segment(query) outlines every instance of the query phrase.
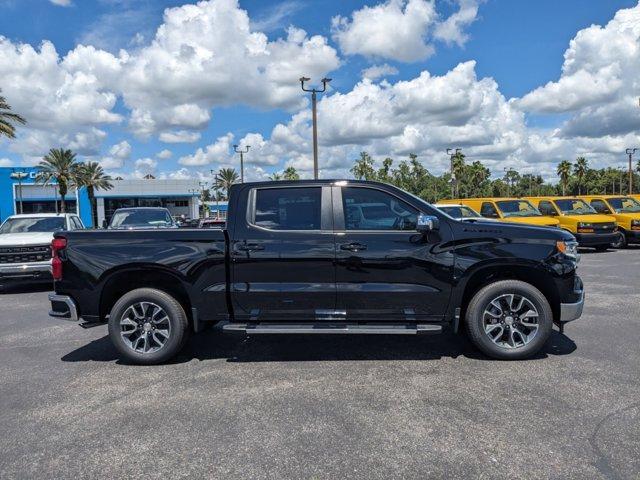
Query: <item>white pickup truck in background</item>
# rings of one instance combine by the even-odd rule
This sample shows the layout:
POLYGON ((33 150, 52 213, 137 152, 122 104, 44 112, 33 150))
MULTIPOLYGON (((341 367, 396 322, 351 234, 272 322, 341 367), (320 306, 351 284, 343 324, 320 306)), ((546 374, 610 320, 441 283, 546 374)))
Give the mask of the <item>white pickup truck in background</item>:
POLYGON ((84 229, 83 224, 77 214, 43 214, 32 214, 14 215, 7 218, 0 227, 0 291, 11 285, 22 284, 26 285, 52 281, 51 272, 51 242, 55 232, 84 229))

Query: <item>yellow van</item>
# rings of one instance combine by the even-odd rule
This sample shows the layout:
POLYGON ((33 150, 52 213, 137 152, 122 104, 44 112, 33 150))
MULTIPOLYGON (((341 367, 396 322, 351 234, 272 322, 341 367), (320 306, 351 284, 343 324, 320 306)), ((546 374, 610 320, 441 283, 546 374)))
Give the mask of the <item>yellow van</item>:
POLYGON ((590 195, 578 197, 584 200, 599 213, 609 215, 615 218, 617 223, 619 232, 618 241, 613 244, 616 248, 622 248, 631 243, 640 243, 640 201, 628 196, 620 195, 590 195))
POLYGON ((618 240, 616 218, 608 215, 598 214, 590 205, 580 198, 572 197, 526 197, 543 215, 557 218, 560 223, 560 227, 572 233, 576 238, 580 246, 592 247, 598 250, 605 250, 618 240))
POLYGON ((526 224, 540 226, 547 226, 558 227, 560 222, 557 219, 542 215, 539 210, 535 207, 527 200, 519 198, 469 198, 465 199, 442 200, 441 203, 453 203, 465 205, 480 213, 481 216, 501 221, 526 224))

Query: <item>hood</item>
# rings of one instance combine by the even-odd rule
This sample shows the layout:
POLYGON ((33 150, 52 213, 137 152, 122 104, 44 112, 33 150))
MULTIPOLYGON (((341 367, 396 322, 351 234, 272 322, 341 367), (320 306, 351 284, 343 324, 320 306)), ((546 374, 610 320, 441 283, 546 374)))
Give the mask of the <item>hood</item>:
POLYGON ((556 219, 549 217, 543 216, 537 217, 507 217, 499 219, 503 222, 523 224, 529 225, 542 226, 558 226, 560 222, 556 219))
POLYGON ((616 221, 615 217, 606 215, 598 214, 576 215, 572 215, 563 215, 566 217, 570 217, 570 218, 582 223, 615 223, 616 221))
POLYGON ((544 226, 537 226, 521 222, 517 223, 513 223, 503 221, 499 222, 466 222, 465 231, 470 232, 477 231, 484 234, 493 233, 497 236, 506 235, 510 238, 519 239, 561 241, 575 241, 575 237, 569 232, 563 229, 544 226))
POLYGON ((0 246, 19 246, 42 245, 50 244, 53 239, 53 233, 49 232, 27 232, 23 233, 12 233, 0 234, 0 246))
POLYGON ((626 221, 636 220, 640 220, 640 212, 631 212, 627 213, 621 212, 620 213, 616 213, 614 214, 616 219, 618 219, 626 221))

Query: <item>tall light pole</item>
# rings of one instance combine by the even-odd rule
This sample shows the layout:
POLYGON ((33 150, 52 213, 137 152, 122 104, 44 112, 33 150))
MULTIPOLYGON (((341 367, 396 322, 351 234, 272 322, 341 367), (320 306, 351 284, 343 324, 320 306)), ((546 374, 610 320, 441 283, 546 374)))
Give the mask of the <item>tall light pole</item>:
POLYGON ((205 218, 209 216, 207 212, 208 212, 208 208, 205 202, 205 191, 207 186, 207 182, 199 182, 200 190, 200 199, 202 206, 202 214, 203 218, 205 218))
POLYGON ((240 154, 241 176, 241 183, 244 183, 244 159, 243 157, 246 152, 247 154, 250 148, 250 145, 246 145, 244 149, 240 149, 239 150, 238 145, 233 145, 234 151, 235 153, 239 153, 240 154))
POLYGON ((10 174, 10 178, 18 180, 18 189, 19 209, 19 213, 23 215, 23 208, 22 185, 22 180, 28 176, 28 173, 21 169, 12 168, 12 173, 10 174))
POLYGON ((628 169, 628 181, 629 189, 628 193, 630 196, 633 192, 633 173, 632 158, 635 153, 638 149, 636 148, 630 149, 632 148, 627 148, 626 150, 626 154, 627 154, 629 158, 628 169))
POLYGON ((461 151, 461 148, 455 148, 455 154, 453 149, 449 148, 447 148, 446 152, 450 157, 450 168, 451 182, 451 186, 452 196, 456 197, 455 192, 456 180, 454 177, 454 157, 458 155, 461 151))
POLYGON ((301 77, 300 80, 302 90, 306 92, 311 92, 312 104, 312 117, 313 139, 314 176, 314 179, 318 180, 318 156, 317 133, 317 93, 322 93, 326 91, 326 85, 332 80, 326 77, 321 80, 322 86, 322 90, 314 88, 310 89, 305 88, 305 82, 311 79, 308 77, 301 77))

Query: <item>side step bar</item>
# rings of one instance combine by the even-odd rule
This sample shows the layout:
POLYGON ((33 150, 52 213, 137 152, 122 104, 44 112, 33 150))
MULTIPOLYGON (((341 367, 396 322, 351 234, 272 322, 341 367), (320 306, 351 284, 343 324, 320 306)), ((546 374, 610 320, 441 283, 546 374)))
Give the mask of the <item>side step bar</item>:
POLYGON ((223 331, 230 332, 244 332, 249 335, 270 334, 402 334, 406 335, 425 334, 438 334, 442 333, 442 326, 435 324, 351 324, 341 323, 337 324, 313 323, 294 324, 282 323, 228 323, 222 326, 223 331))

